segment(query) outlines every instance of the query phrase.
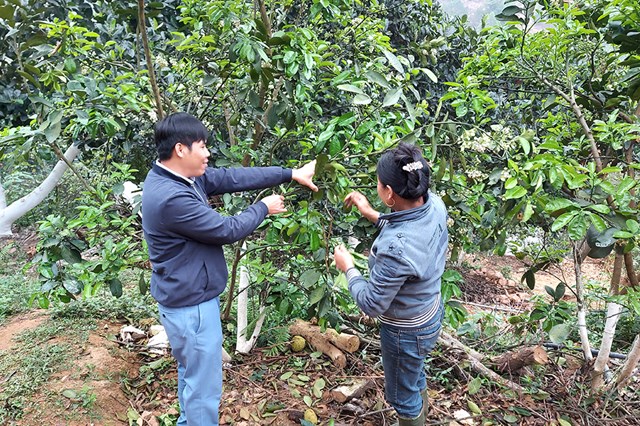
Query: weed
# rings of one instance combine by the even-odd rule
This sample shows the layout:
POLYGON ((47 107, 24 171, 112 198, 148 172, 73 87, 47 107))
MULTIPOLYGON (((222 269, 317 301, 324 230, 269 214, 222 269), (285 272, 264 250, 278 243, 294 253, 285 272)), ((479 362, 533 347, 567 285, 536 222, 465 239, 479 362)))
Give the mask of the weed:
POLYGON ((25 260, 26 256, 24 252, 18 248, 17 243, 11 242, 4 245, 0 250, 0 322, 10 316, 26 311, 29 307, 27 302, 30 294, 39 288, 38 282, 20 273, 20 269, 25 260))
POLYGON ((9 378, 3 386, 0 399, 6 403, 0 405, 0 424, 6 424, 11 420, 19 419, 22 415, 24 410, 29 404, 30 397, 46 382, 53 373, 61 369, 68 361, 69 346, 65 344, 41 345, 36 344, 30 347, 26 342, 23 346, 3 356, 0 361, 0 376, 9 378))
POLYGON ((71 303, 61 305, 53 307, 51 315, 55 318, 64 318, 101 320, 122 320, 132 323, 138 323, 143 319, 151 317, 157 317, 157 306, 149 294, 142 296, 135 290, 125 288, 124 294, 120 298, 116 298, 108 294, 103 294, 95 296, 91 298, 77 300, 71 303))
POLYGON ((500 272, 506 280, 507 279, 511 279, 513 276, 513 270, 511 266, 507 265, 504 266, 500 268, 500 272))

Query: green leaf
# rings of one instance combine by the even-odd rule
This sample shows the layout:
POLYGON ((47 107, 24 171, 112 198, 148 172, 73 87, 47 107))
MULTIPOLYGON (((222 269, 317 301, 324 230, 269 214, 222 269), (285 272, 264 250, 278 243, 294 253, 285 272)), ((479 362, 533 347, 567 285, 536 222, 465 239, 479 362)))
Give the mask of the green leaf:
POLYGON ((319 286, 318 288, 314 289, 309 297, 309 303, 310 305, 314 305, 320 301, 324 295, 324 286, 319 286))
POLYGON ((109 287, 112 295, 117 298, 121 297, 123 293, 122 285, 121 281, 117 278, 112 278, 114 279, 109 280, 109 287))
POLYGON ((396 104, 400 98, 402 94, 402 89, 400 88, 396 88, 391 90, 385 95, 385 97, 383 103, 384 108, 385 107, 390 106, 396 104))
POLYGON ((390 88, 390 86, 386 78, 381 74, 375 71, 371 70, 370 70, 365 73, 366 77, 371 81, 385 88, 390 88))
POLYGON ((303 400, 308 407, 311 407, 313 404, 313 402, 310 396, 306 395, 303 398, 303 400))
POLYGON ((293 372, 291 371, 289 371, 284 373, 280 376, 280 380, 283 381, 288 380, 293 374, 293 372))
POLYGON ((596 204, 588 206, 588 208, 593 210, 599 213, 606 215, 610 213, 610 209, 607 205, 599 204, 596 204))
POLYGON ((544 287, 547 294, 551 296, 551 297, 555 299, 555 290, 551 287, 547 285, 544 287))
POLYGON ((76 400, 79 399, 78 393, 75 390, 71 389, 65 389, 62 393, 63 396, 67 398, 72 400, 76 400))
POLYGON ((437 83, 438 81, 438 79, 434 72, 427 68, 422 68, 422 70, 432 82, 437 83))
POLYGON ((334 127, 335 126, 331 125, 321 133, 318 137, 318 142, 324 142, 330 138, 334 133, 334 127))
POLYGON ((301 274, 299 279, 304 288, 308 289, 318 283, 322 275, 319 271, 310 269, 301 274))
POLYGON ((629 177, 625 177, 620 183, 617 188, 617 191, 616 191, 619 196, 623 196, 627 194, 631 188, 632 189, 636 184, 636 181, 633 179, 629 177))
POLYGON ((474 395, 482 389, 482 380, 480 377, 476 377, 468 383, 468 392, 470 395, 474 395))
POLYGON ((112 191, 114 195, 122 195, 124 192, 124 184, 122 183, 117 183, 113 186, 112 191))
POLYGON ((527 202, 526 206, 525 207, 524 212, 522 217, 521 222, 526 222, 531 218, 534 213, 534 209, 531 203, 527 202))
POLYGON ((632 219, 628 219, 626 222, 627 229, 632 233, 637 234, 640 229, 640 225, 637 221, 632 219))
POLYGON ((518 139, 525 155, 529 155, 529 154, 531 150, 531 144, 527 139, 523 137, 519 137, 518 139))
POLYGON ((590 213, 588 213, 591 222, 594 226, 599 232, 603 232, 607 227, 606 221, 596 214, 590 213))
POLYGON ((310 235, 310 247, 311 251, 313 251, 317 250, 320 246, 320 237, 318 233, 316 232, 311 232, 310 235))
POLYGON ((144 277, 144 273, 141 273, 138 282, 138 287, 140 294, 144 296, 148 293, 149 289, 149 285, 147 281, 146 281, 144 277))
POLYGON ((508 190, 513 188, 517 185, 518 181, 518 178, 516 177, 510 177, 505 181, 504 188, 508 190))
POLYGON ((503 418, 506 422, 511 423, 517 423, 518 421, 518 417, 512 414, 505 414, 503 418))
POLYGON ((315 388, 313 389, 317 389, 321 391, 325 388, 326 384, 325 380, 322 378, 318 378, 314 383, 313 387, 315 388))
POLYGON ((60 120, 57 120, 52 123, 51 123, 44 129, 44 133, 46 138, 49 143, 53 143, 58 137, 61 133, 61 124, 60 120))
POLYGON ((555 291, 553 295, 554 299, 555 302, 559 302, 565 294, 566 290, 566 285, 562 282, 560 282, 556 287, 555 291))
POLYGON ((14 22, 13 18, 14 18, 15 9, 16 8, 10 5, 3 5, 1 6, 0 7, 0 18, 12 23, 14 22))
POLYGON ((614 233, 613 236, 614 237, 618 239, 630 239, 634 237, 634 234, 630 233, 626 231, 618 231, 614 233))
POLYGON ((357 105, 367 105, 371 103, 371 99, 368 95, 364 94, 358 94, 353 98, 353 103, 357 105))
POLYGON ((474 415, 480 415, 483 413, 475 402, 469 399, 468 401, 467 399, 467 405, 471 411, 474 415))
POLYGON ((349 92, 360 94, 365 94, 365 92, 360 88, 356 86, 349 84, 342 84, 337 86, 338 89, 349 92))
POLYGON ((523 275, 520 282, 525 281, 526 281, 528 288, 532 290, 535 288, 535 271, 532 269, 528 269, 523 275))
POLYGON ((396 69, 399 73, 404 74, 404 69, 401 63, 396 55, 386 50, 383 50, 383 53, 389 62, 392 67, 396 69))
POLYGON ((514 199, 518 199, 523 197, 527 194, 527 190, 524 188, 520 186, 514 186, 516 187, 510 189, 505 192, 504 196, 504 200, 514 199))
POLYGON ((72 279, 65 279, 63 283, 63 287, 70 293, 74 295, 77 295, 81 293, 84 287, 81 282, 74 278, 70 278, 72 279))
POLYGON ((567 228, 569 236, 572 240, 577 241, 584 237, 591 222, 584 214, 579 214, 569 223, 567 228))
POLYGON ((71 264, 79 263, 83 261, 82 260, 81 254, 77 249, 70 247, 66 244, 61 247, 61 255, 64 260, 71 264))
POLYGON ((561 323, 563 324, 558 324, 553 327, 549 332, 549 337, 552 342, 558 344, 565 342, 569 336, 571 331, 570 325, 566 323, 561 323))
POLYGON ((553 223, 551 227, 551 231, 555 232, 564 227, 579 213, 578 209, 573 211, 567 212, 559 216, 553 223))

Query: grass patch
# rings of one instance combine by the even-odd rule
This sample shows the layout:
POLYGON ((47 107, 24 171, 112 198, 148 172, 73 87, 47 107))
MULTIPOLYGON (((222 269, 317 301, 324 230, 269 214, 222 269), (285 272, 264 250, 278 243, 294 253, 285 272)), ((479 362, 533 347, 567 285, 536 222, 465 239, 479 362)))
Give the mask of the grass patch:
POLYGON ((116 298, 111 295, 106 293, 87 299, 79 299, 67 304, 60 304, 51 308, 52 318, 67 319, 80 319, 120 321, 127 322, 133 324, 138 324, 141 320, 152 317, 157 318, 158 316, 156 303, 149 294, 142 296, 139 292, 137 288, 125 288, 123 294, 120 298, 116 298))
POLYGON ((11 350, 4 352, 0 358, 0 376, 4 382, 0 390, 0 424, 6 424, 10 421, 20 419, 27 409, 34 405, 33 396, 42 389, 44 384, 56 373, 73 367, 72 363, 75 356, 75 346, 84 344, 88 340, 89 332, 96 328, 96 322, 85 318, 73 319, 50 319, 34 329, 26 330, 15 337, 16 343, 11 350))
POLYGON ((30 399, 50 377, 54 373, 62 369, 69 362, 70 345, 62 343, 63 344, 35 344, 28 348, 22 347, 18 350, 2 355, 0 362, 0 376, 6 378, 0 393, 0 424, 8 424, 9 421, 19 419, 30 403, 30 399))
POLYGON ((39 283, 33 277, 29 277, 26 273, 23 273, 22 268, 27 261, 26 253, 14 242, 9 242, 0 247, 0 325, 4 322, 7 317, 21 313, 29 309, 28 301, 31 294, 39 289, 39 283))

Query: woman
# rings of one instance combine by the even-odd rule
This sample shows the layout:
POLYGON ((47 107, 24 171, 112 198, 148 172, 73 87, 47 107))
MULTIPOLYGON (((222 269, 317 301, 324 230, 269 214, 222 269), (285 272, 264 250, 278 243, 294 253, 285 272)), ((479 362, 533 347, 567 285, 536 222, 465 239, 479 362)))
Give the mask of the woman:
POLYGON ((424 425, 428 407, 426 376, 424 370, 424 361, 435 345, 440 331, 443 309, 440 291, 448 240, 446 208, 441 199, 429 191, 431 170, 417 147, 402 142, 398 147, 384 153, 377 164, 377 191, 380 198, 391 209, 391 213, 381 214, 373 209, 366 197, 358 192, 352 192, 344 199, 347 207, 356 206, 361 214, 376 225, 381 230, 371 249, 369 257, 369 280, 365 279, 355 267, 352 256, 343 245, 336 247, 334 255, 337 268, 346 273, 350 292, 361 310, 367 315, 378 318, 380 323, 382 358, 385 377, 385 399, 397 410, 400 426, 424 425))

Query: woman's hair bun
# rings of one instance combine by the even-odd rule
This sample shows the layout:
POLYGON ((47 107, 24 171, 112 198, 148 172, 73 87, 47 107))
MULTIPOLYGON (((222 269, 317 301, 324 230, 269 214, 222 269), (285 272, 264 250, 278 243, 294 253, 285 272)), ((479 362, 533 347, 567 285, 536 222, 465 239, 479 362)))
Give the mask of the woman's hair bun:
POLYGON ((413 200, 423 197, 428 192, 430 184, 430 169, 419 148, 414 145, 402 142, 395 148, 384 153, 378 162, 377 169, 378 176, 381 182, 386 185, 390 185, 399 196, 406 199, 413 200))

